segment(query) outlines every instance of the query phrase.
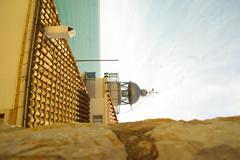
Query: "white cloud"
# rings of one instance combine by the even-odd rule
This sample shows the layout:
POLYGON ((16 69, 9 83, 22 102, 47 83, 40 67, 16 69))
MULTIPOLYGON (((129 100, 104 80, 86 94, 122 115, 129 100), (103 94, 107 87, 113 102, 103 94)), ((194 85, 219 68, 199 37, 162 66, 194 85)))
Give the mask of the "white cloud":
MULTIPOLYGON (((161 93, 154 98, 150 98, 144 101, 133 111, 119 116, 120 121, 136 120, 161 117, 168 117, 177 119, 208 118, 219 116, 240 114, 239 93, 240 88, 239 84, 240 76, 240 11, 239 13, 240 4, 236 1, 220 1, 216 0, 204 1, 182 1, 172 0, 164 1, 154 0, 150 1, 146 0, 122 0, 103 0, 101 3, 101 53, 103 58, 117 58, 121 61, 117 63, 103 63, 102 68, 103 72, 119 72, 121 81, 129 80, 134 81, 144 87, 149 88, 155 87, 161 93)), ((123 111, 129 110, 124 107, 123 111)))

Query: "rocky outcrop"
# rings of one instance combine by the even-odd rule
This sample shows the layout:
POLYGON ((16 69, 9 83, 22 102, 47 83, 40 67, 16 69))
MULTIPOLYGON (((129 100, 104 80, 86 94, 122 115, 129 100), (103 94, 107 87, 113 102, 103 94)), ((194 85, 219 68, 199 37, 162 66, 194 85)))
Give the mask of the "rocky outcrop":
POLYGON ((228 160, 235 160, 240 159, 240 135, 239 137, 240 129, 240 118, 230 118, 228 119, 218 119, 207 121, 201 121, 195 120, 188 122, 183 121, 167 123, 159 125, 150 132, 148 133, 155 140, 155 144, 158 151, 158 159, 165 160, 228 160))
POLYGON ((126 159, 126 153, 123 145, 118 139, 116 135, 110 130, 101 125, 81 124, 67 124, 63 125, 60 125, 48 127, 43 127, 31 129, 5 129, 1 131, 0 136, 0 159, 30 159, 28 160, 37 159, 52 159, 56 160, 73 159, 86 159, 93 160, 97 159, 104 160, 111 160, 115 159, 119 160, 126 159))
POLYGON ((34 129, 23 129, 15 128, 1 129, 0 136, 0 159, 141 159, 146 160, 150 159, 169 160, 230 160, 240 160, 240 117, 229 117, 227 118, 218 118, 210 120, 201 121, 197 120, 187 121, 176 121, 169 119, 162 119, 148 120, 139 122, 127 123, 109 126, 86 124, 76 124, 72 125, 68 124, 46 127, 42 127, 34 129))

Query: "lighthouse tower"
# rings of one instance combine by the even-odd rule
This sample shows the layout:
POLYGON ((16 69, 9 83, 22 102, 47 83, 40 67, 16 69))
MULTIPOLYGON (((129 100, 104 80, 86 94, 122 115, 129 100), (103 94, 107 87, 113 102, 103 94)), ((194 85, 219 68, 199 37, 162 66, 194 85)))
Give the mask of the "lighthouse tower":
POLYGON ((103 78, 96 78, 94 72, 86 72, 84 76, 85 82, 89 96, 90 96, 90 121, 93 123, 102 123, 106 124, 113 123, 118 123, 116 114, 120 113, 120 110, 121 106, 126 105, 132 105, 136 103, 140 98, 140 97, 144 97, 150 94, 151 93, 144 89, 140 89, 140 87, 135 83, 130 81, 128 82, 123 82, 119 81, 119 77, 118 73, 105 73, 103 78))
POLYGON ((106 83, 107 90, 110 94, 111 97, 117 113, 121 112, 120 111, 120 107, 123 105, 132 105, 138 101, 140 97, 143 97, 148 95, 149 93, 148 91, 144 89, 140 89, 140 87, 135 83, 130 81, 128 82, 123 82, 119 81, 118 74, 116 73, 105 73, 106 83))

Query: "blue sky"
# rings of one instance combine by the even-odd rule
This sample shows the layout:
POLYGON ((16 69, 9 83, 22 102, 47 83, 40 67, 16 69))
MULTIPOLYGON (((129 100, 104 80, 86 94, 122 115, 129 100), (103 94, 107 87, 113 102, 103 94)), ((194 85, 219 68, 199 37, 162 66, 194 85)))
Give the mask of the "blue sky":
POLYGON ((206 119, 220 116, 239 115, 240 111, 240 20, 240 1, 236 0, 171 0, 101 0, 100 14, 101 32, 101 54, 102 58, 113 58, 119 59, 118 63, 108 62, 102 63, 102 72, 119 72, 121 81, 133 81, 139 84, 140 87, 148 89, 155 88, 160 94, 150 97, 141 99, 138 104, 133 106, 133 111, 129 112, 130 107, 122 106, 122 112, 127 112, 119 115, 118 117, 120 121, 133 121, 152 118, 195 119, 206 119))

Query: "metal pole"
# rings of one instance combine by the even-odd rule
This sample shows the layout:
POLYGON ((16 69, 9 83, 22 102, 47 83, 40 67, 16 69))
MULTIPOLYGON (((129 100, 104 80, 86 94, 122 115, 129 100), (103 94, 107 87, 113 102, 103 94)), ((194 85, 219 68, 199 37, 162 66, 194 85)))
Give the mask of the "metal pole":
POLYGON ((118 61, 118 59, 95 59, 89 60, 91 59, 88 59, 84 60, 76 60, 76 62, 89 62, 102 61, 118 61))

